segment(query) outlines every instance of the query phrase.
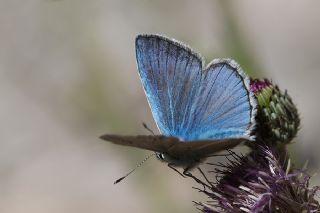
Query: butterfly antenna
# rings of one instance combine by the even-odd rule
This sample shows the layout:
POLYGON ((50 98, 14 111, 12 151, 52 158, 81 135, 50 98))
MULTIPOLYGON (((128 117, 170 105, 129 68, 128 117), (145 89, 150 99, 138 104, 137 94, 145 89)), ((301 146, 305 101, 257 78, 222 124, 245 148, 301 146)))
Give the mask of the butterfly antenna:
POLYGON ((151 135, 155 135, 153 131, 148 127, 146 123, 142 122, 144 123, 142 123, 144 128, 150 132, 153 134, 151 135))
POLYGON ((142 161, 132 170, 124 176, 118 179, 113 183, 116 184, 120 182, 132 173, 144 163, 151 157, 155 155, 157 153, 153 153, 149 155, 142 161))

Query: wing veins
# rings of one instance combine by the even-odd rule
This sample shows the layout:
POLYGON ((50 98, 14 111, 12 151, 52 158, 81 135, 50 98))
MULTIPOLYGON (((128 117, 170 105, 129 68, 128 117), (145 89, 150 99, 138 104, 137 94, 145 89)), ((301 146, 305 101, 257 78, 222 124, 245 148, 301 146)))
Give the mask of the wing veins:
MULTIPOLYGON (((195 118, 196 117, 203 111, 203 108, 209 100, 208 100, 209 98, 208 97, 211 93, 211 91, 220 73, 223 68, 224 64, 220 69, 215 77, 215 78, 211 86, 209 91, 206 96, 205 101, 205 103, 200 107, 201 108, 197 110, 195 118)), ((205 77, 206 78, 208 74, 209 70, 206 70, 205 77)), ((196 122, 199 123, 199 122, 200 121, 196 122)), ((194 126, 193 124, 192 127, 194 126)), ((202 92, 201 90, 200 92, 202 92)), ((207 107, 206 108, 207 110, 207 107)))

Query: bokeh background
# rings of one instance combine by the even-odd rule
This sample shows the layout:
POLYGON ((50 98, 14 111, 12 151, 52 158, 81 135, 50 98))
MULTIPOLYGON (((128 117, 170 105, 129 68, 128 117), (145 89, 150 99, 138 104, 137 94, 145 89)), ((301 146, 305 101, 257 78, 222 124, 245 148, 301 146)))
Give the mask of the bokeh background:
MULTIPOLYGON (((275 0, 263 1, 245 0, 241 1, 185 0, 163 0, 159 1, 141 0, 1 0, 0 5, 0 172, 0 212, 7 213, 51 213, 149 212, 197 212, 191 201, 207 200, 190 187, 197 185, 193 182, 182 178, 155 159, 150 160, 141 168, 119 185, 113 185, 113 181, 127 172, 146 156, 149 152, 112 145, 99 140, 98 136, 106 132, 124 134, 149 134, 141 125, 145 121, 152 129, 156 130, 136 69, 134 42, 135 36, 140 33, 161 33, 185 42, 201 53, 209 61, 214 58, 229 57, 236 59, 248 73, 255 77, 268 77, 288 91, 299 108, 302 120, 302 127, 295 144, 289 146, 295 161, 301 164, 309 158, 310 174, 319 171, 319 141, 320 41, 320 2, 316 0, 304 1, 295 0, 279 1, 275 0)), ((320 184, 319 174, 312 179, 311 185, 320 184)))

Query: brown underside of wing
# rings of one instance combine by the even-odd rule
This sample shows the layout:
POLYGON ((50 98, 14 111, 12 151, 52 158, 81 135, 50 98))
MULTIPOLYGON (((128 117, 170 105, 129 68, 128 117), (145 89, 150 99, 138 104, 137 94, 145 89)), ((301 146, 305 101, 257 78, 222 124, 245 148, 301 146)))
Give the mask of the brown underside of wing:
POLYGON ((237 138, 235 139, 213 140, 196 141, 184 142, 179 142, 177 143, 168 150, 169 155, 178 157, 181 156, 190 156, 199 157, 201 158, 208 157, 213 154, 223 150, 230 149, 236 146, 242 142, 247 140, 242 138, 237 138))
POLYGON ((143 135, 133 136, 127 136, 108 134, 101 136, 100 138, 118 145, 129 146, 148 150, 168 154, 173 157, 179 158, 182 156, 191 156, 203 158, 212 155, 212 154, 223 150, 230 149, 234 147, 247 139, 239 138, 235 139, 213 140, 192 141, 186 142, 181 141, 177 138, 173 137, 169 137, 161 135, 151 135, 147 136, 143 135))
POLYGON ((174 137, 168 137, 160 135, 154 135, 156 136, 151 135, 147 136, 142 135, 134 136, 126 136, 118 135, 106 134, 102 136, 99 137, 102 139, 111 142, 115 144, 126 146, 130 146, 138 148, 145 149, 157 152, 166 153, 167 153, 170 148, 178 143, 180 144, 179 139, 174 137))

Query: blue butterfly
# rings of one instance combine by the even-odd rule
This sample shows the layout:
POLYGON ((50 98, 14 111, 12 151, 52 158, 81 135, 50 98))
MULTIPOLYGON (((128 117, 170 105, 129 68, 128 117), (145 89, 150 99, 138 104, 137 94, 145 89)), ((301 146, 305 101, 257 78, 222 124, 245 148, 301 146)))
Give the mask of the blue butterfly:
POLYGON ((162 161, 167 162, 169 166, 182 166, 185 172, 194 167, 208 157, 217 152, 234 147, 243 141, 254 140, 253 130, 255 126, 256 108, 256 100, 249 88, 249 79, 236 62, 230 59, 216 59, 211 62, 203 69, 203 62, 201 56, 185 45, 175 40, 159 35, 138 35, 135 42, 137 63, 140 76, 153 116, 162 135, 137 136, 103 135, 102 139, 118 144, 155 151, 158 158, 162 161))

